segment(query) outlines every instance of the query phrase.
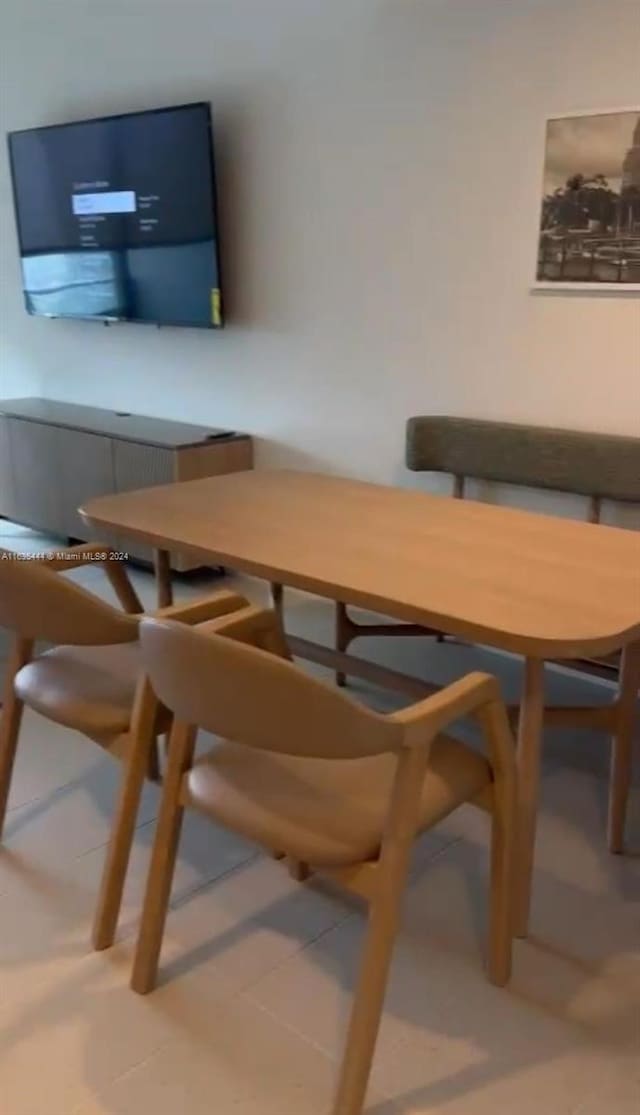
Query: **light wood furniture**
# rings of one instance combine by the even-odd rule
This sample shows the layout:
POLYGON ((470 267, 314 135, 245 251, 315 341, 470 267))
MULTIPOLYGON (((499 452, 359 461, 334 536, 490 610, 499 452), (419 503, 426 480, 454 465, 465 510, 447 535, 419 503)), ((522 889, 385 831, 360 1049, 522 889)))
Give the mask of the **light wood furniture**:
POLYGON ((414 838, 466 801, 476 800, 492 818, 492 855, 488 968, 491 981, 503 986, 510 978, 512 934, 511 903, 515 789, 514 746, 497 682, 487 675, 472 674, 420 703, 384 718, 329 686, 308 676, 290 661, 275 613, 250 607, 195 631, 165 620, 144 619, 141 626, 142 662, 155 692, 175 717, 170 739, 167 770, 132 977, 132 987, 143 994, 154 988, 184 808, 194 809, 299 865, 298 878, 319 869, 369 902, 369 923, 333 1115, 361 1115, 370 1072, 414 838), (449 724, 468 714, 477 717, 484 731, 486 757, 441 733, 449 724), (227 741, 194 762, 195 733, 200 726, 227 741))
MULTIPOLYGON (((166 551, 186 542, 195 554, 247 573, 462 638, 524 655, 527 678, 519 713, 520 800, 519 804, 520 856, 527 869, 533 858, 537 806, 545 659, 588 657, 626 648, 618 697, 596 716, 615 738, 610 813, 610 843, 613 849, 621 847, 631 763, 634 705, 640 677, 640 535, 633 532, 494 506, 314 474, 276 471, 240 474, 91 501, 83 511, 98 527, 119 530, 166 551)), ((291 639, 292 652, 379 682, 400 685, 417 697, 429 689, 423 683, 298 639, 291 639)), ((528 869, 519 871, 516 918, 519 935, 527 931, 531 878, 528 869)), ((575 709, 544 713, 549 722, 576 721, 575 709)), ((595 723, 593 710, 582 710, 584 722, 595 723)))
MULTIPOLYGON (((98 543, 74 548, 53 558, 34 560, 0 550, 0 624, 15 634, 4 685, 4 699, 0 715, 0 838, 5 818, 24 705, 47 718, 83 734, 123 763, 123 773, 94 921, 93 944, 99 950, 113 943, 144 777, 159 779, 159 766, 156 740, 170 728, 170 716, 157 700, 141 670, 138 640, 141 606, 122 563, 101 557, 108 551, 98 543), (120 611, 59 574, 97 560, 105 571, 124 610, 120 611), (34 654, 35 641, 57 644, 52 649, 34 654)), ((198 623, 247 604, 237 593, 220 592, 205 599, 167 609, 167 613, 185 623, 198 623)))
MULTIPOLYGON (((0 515, 31 527, 72 539, 93 538, 76 509, 90 497, 253 468, 253 445, 248 436, 195 425, 43 399, 37 397, 0 401, 0 515)), ((195 568, 190 556, 174 551, 170 557, 170 567, 182 572, 195 568)), ((133 559, 150 561, 152 556, 147 547, 133 545, 127 550, 133 559)), ((126 550, 125 542, 115 534, 106 539, 115 549, 126 550)))
MULTIPOLYGON (((640 438, 634 437, 447 416, 416 416, 408 420, 406 438, 406 464, 411 471, 452 474, 454 498, 464 498, 467 479, 567 493, 583 497, 585 517, 591 523, 600 523, 604 503, 640 505, 640 438)), ((439 634, 408 625, 371 628, 354 622, 339 603, 336 628, 338 648, 346 650, 352 640, 362 634, 439 634)), ((620 665, 620 651, 594 659, 565 660, 564 665, 611 680, 616 678, 620 665)))

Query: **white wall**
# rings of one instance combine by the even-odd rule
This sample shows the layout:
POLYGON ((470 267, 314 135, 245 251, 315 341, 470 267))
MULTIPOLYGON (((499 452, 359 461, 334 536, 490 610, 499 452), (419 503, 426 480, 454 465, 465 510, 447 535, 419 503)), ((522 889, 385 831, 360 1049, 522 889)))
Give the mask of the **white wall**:
POLYGON ((197 99, 212 99, 218 135, 221 216, 229 325, 224 334, 29 319, 23 311, 6 158, 0 160, 2 358, 0 394, 36 394, 247 429, 260 438, 260 463, 285 463, 389 480, 402 477, 404 419, 413 412, 446 412, 640 434, 640 307, 636 297, 533 296, 529 293, 538 209, 544 121, 549 113, 640 104, 640 21, 637 0, 172 0, 4 0, 2 19, 2 130, 197 99))

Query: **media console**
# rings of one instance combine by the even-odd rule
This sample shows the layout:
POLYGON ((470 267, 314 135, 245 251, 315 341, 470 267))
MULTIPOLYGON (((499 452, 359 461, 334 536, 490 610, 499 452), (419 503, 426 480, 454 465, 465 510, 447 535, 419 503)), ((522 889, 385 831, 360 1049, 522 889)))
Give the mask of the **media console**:
MULTIPOLYGON (((76 509, 92 497, 253 468, 253 443, 248 435, 183 423, 33 397, 0 401, 0 516, 66 538, 90 540, 91 530, 76 509)), ((137 560, 150 561, 153 553, 144 545, 113 537, 104 540, 137 560)), ((202 563, 186 554, 171 554, 171 568, 183 572, 195 568, 202 563)))

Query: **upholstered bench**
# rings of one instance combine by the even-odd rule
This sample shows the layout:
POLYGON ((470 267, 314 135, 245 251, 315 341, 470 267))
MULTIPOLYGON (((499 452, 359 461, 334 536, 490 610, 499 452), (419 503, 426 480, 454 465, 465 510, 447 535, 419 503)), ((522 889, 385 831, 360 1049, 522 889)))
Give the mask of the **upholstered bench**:
MULTIPOLYGON (((568 493, 586 498, 586 517, 592 522, 600 522, 603 501, 640 504, 640 438, 445 416, 418 416, 408 419, 406 435, 406 465, 412 472, 449 473, 453 478, 453 496, 464 498, 466 481, 470 479, 568 493)), ((354 638, 365 635, 412 635, 443 637, 438 633, 408 624, 366 624, 354 621, 343 604, 337 604, 336 648, 345 652, 354 638)), ((604 659, 564 663, 580 670, 609 678, 616 678, 620 655, 616 654, 604 659)), ((344 684, 344 675, 338 675, 338 684, 344 684)))

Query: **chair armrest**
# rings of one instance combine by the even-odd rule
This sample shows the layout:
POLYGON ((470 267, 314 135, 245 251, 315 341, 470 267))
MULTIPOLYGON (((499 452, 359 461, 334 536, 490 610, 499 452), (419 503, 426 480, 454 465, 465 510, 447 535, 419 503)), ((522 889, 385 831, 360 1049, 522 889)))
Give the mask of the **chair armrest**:
POLYGON ((430 743, 433 738, 446 727, 455 721, 471 713, 475 713, 492 703, 502 704, 499 685, 496 679, 490 675, 476 672, 470 674, 432 695, 417 703, 392 714, 388 719, 404 727, 404 746, 415 747, 430 743))
POLYGON ((66 572, 86 565, 95 564, 102 566, 124 612, 130 614, 139 614, 144 612, 142 604, 129 579, 124 562, 112 556, 113 550, 111 546, 101 542, 90 542, 67 548, 60 551, 54 551, 49 557, 45 552, 34 559, 37 563, 57 572, 66 572))
POLYGON ((273 609, 249 605, 229 615, 224 616, 202 625, 202 630, 207 634, 219 634, 256 647, 283 658, 291 660, 291 654, 281 625, 277 615, 273 609))
POLYGON ((457 719, 470 714, 480 721, 488 760, 493 772, 494 786, 499 786, 508 795, 513 795, 515 783, 515 742, 498 681, 490 675, 479 673, 472 673, 419 703, 393 714, 391 718, 405 727, 404 747, 412 748, 429 745, 435 736, 457 719))
POLYGON ((178 603, 156 610, 150 614, 156 618, 173 620, 189 625, 201 624, 229 614, 237 612, 248 607, 248 601, 240 594, 227 590, 220 590, 215 593, 189 602, 178 603))

